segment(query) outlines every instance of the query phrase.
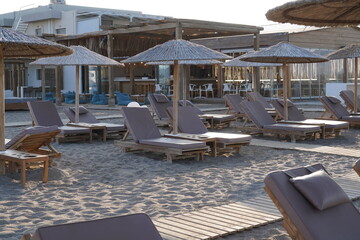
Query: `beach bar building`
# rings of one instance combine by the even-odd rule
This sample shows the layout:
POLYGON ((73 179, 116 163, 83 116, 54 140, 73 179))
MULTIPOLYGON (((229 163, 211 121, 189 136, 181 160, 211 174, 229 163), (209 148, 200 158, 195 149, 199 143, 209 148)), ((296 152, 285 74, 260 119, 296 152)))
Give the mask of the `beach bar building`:
MULTIPOLYGON (((12 13, 0 15, 0 25, 22 31, 30 35, 35 35, 47 38, 68 46, 75 45, 85 46, 91 50, 119 61, 134 55, 154 46, 175 38, 179 38, 188 40, 200 38, 219 37, 242 35, 251 35, 253 48, 257 49, 259 45, 259 38, 260 32, 263 28, 254 26, 185 19, 175 19, 171 17, 147 15, 140 12, 66 5, 64 1, 58 0, 52 0, 49 5, 19 11, 12 13)), ((149 65, 141 64, 128 64, 123 68, 101 67, 82 67, 81 74, 81 85, 80 92, 85 93, 100 92, 112 95, 115 90, 132 94, 144 94, 149 91, 155 91, 155 85, 160 84, 164 91, 171 92, 172 67, 168 65, 149 65)), ((16 86, 12 84, 14 92, 28 93, 27 88, 32 89, 40 86, 41 68, 29 66, 28 62, 24 61, 22 67, 28 74, 23 74, 25 79, 19 81, 15 79, 10 82, 19 82, 16 86)), ((212 82, 215 88, 221 88, 221 78, 217 80, 214 66, 198 66, 189 68, 193 81, 200 85, 212 82)), ((63 71, 59 71, 64 80, 60 85, 63 91, 71 91, 75 88, 74 83, 74 69, 66 66, 63 71)), ((51 68, 46 68, 46 85, 50 87, 55 86, 55 70, 51 68)), ((10 66, 9 71, 13 76, 17 68, 13 72, 10 66)))
MULTIPOLYGON (((340 59, 323 63, 301 64, 292 64, 290 68, 291 78, 291 97, 295 99, 302 99, 317 98, 322 95, 332 95, 336 96, 341 90, 353 88, 354 75, 353 66, 354 63, 352 59, 340 59)), ((334 28, 308 28, 294 29, 286 31, 261 33, 259 47, 264 48, 271 46, 280 42, 288 42, 307 49, 321 55, 326 55, 349 44, 360 44, 360 29, 355 27, 353 28, 340 27, 334 28)), ((234 57, 238 56, 253 50, 252 39, 252 35, 238 36, 220 37, 191 40, 196 43, 204 45, 210 48, 219 50, 234 57)), ((276 97, 281 96, 283 91, 282 86, 283 77, 280 67, 262 67, 259 72, 261 81, 254 83, 259 85, 258 87, 263 95, 269 97, 276 97)), ((225 81, 230 82, 238 82, 242 83, 246 81, 248 77, 245 68, 227 67, 224 74, 225 81)))

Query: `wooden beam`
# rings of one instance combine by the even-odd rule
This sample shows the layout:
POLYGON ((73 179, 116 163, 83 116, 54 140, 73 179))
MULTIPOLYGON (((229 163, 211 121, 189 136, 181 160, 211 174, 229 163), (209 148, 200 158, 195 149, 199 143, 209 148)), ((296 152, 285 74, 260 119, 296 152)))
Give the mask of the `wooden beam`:
POLYGON ((42 100, 45 101, 46 92, 45 87, 45 67, 43 64, 41 67, 41 79, 42 95, 42 100))
POLYGON ((60 67, 59 66, 55 66, 55 86, 56 84, 55 88, 56 94, 55 93, 56 97, 56 104, 57 106, 61 106, 61 87, 60 82, 62 79, 60 81, 59 71, 60 67))
POLYGON ((0 151, 4 151, 5 149, 5 97, 4 95, 5 87, 4 64, 3 46, 1 44, 0 46, 0 151))
MULTIPOLYGON (((114 89, 113 72, 113 68, 112 66, 108 66, 108 76, 109 88, 108 90, 109 94, 109 98, 108 105, 111 106, 115 106, 114 89)), ((113 57, 113 48, 114 50, 113 41, 113 36, 111 35, 107 35, 107 51, 108 57, 112 59, 113 57)))

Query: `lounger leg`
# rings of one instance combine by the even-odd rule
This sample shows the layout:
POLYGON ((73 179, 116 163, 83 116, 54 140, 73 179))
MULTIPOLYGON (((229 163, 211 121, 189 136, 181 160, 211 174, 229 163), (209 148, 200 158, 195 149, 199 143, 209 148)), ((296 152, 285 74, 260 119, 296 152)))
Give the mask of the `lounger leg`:
POLYGON ((291 137, 291 141, 292 143, 296 143, 296 137, 293 135, 289 136, 291 137))
POLYGON ((49 159, 45 159, 47 160, 44 160, 43 169, 43 183, 46 183, 48 180, 48 175, 49 163, 49 159))
POLYGON ((171 154, 166 154, 167 160, 167 162, 172 163, 173 157, 171 154))
POLYGON ((129 134, 129 130, 127 130, 124 135, 122 139, 124 142, 126 140, 129 134))

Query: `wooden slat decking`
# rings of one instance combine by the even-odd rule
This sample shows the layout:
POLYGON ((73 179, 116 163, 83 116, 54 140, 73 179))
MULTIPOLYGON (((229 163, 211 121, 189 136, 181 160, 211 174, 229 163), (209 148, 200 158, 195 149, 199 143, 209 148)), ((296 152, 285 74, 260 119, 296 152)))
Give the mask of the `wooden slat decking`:
MULTIPOLYGON (((263 195, 255 198, 246 200, 241 202, 236 202, 224 205, 212 207, 205 207, 196 211, 170 217, 155 219, 153 221, 163 238, 167 240, 196 240, 215 239, 230 234, 239 232, 261 226, 281 220, 282 216, 279 212, 276 207, 267 195, 263 195)), ((336 182, 340 185, 352 200, 360 199, 360 177, 354 173, 349 173, 346 177, 335 178, 336 182)))
POLYGON ((257 139, 252 139, 250 145, 260 146, 272 148, 293 150, 306 151, 312 152, 329 154, 345 156, 352 157, 360 157, 360 150, 338 147, 334 147, 318 145, 314 144, 296 143, 285 142, 277 141, 273 141, 257 139))

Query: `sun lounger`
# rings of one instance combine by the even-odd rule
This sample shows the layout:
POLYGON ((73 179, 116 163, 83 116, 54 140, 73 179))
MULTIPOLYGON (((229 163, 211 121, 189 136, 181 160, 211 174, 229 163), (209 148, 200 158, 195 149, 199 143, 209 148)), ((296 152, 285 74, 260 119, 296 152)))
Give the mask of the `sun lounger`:
POLYGON ((171 107, 173 104, 168 98, 167 96, 161 93, 148 93, 148 98, 152 109, 155 113, 159 120, 163 120, 168 121, 168 116, 166 112, 166 108, 169 107, 171 107))
POLYGON ((18 134, 5 144, 6 149, 11 149, 30 153, 34 153, 38 154, 47 155, 50 157, 60 157, 61 155, 51 144, 52 141, 60 131, 57 126, 44 127, 38 126, 30 127, 25 129, 18 134))
POLYGON ((258 101, 266 110, 271 116, 275 117, 277 114, 275 108, 267 101, 266 100, 259 92, 247 92, 246 94, 246 98, 250 101, 258 101))
POLYGON ((277 135, 281 135, 290 136, 292 142, 295 142, 297 137, 313 137, 315 140, 315 135, 321 131, 319 126, 311 125, 292 124, 280 123, 276 123, 274 119, 268 114, 264 108, 259 102, 255 101, 244 101, 240 103, 242 108, 246 114, 248 119, 250 119, 255 125, 257 130, 263 133, 269 133, 277 135))
MULTIPOLYGON (((354 92, 351 90, 343 90, 341 91, 340 92, 340 96, 344 101, 347 108, 352 112, 356 112, 360 112, 360 105, 356 108, 359 108, 355 111, 354 106, 354 92)), ((358 98, 358 104, 359 104, 360 104, 359 97, 358 98)))
POLYGON ((240 104, 244 99, 238 94, 225 94, 224 97, 225 102, 228 107, 228 109, 227 113, 234 113, 238 118, 242 118, 246 116, 244 112, 240 106, 240 104))
POLYGON ((102 240, 116 240, 120 239, 129 240, 162 240, 162 238, 148 215, 141 213, 137 214, 134 214, 116 217, 107 218, 88 221, 56 225, 51 226, 39 227, 32 236, 24 236, 23 239, 36 240, 102 240))
MULTIPOLYGON (((95 126, 102 126, 106 128, 106 138, 113 137, 117 138, 118 137, 122 136, 125 134, 126 130, 125 126, 123 124, 119 124, 105 123, 101 122, 90 112, 84 107, 80 105, 79 110, 79 122, 86 123, 88 123, 95 126)), ((75 108, 73 107, 65 107, 64 110, 65 115, 69 118, 70 122, 75 123, 75 108)))
POLYGON ((343 239, 352 240, 359 239, 360 233, 360 214, 342 189, 326 172, 321 164, 317 164, 311 166, 288 170, 289 171, 278 171, 270 173, 265 177, 265 190, 278 208, 284 217, 283 221, 283 225, 292 239, 321 240, 334 240, 343 239))
POLYGON ((28 102, 28 106, 30 111, 30 114, 35 125, 38 126, 57 126, 61 132, 56 136, 56 141, 58 142, 61 140, 83 140, 90 137, 90 130, 86 128, 79 127, 65 126, 61 120, 54 103, 47 101, 36 101, 32 102, 28 102))
MULTIPOLYGON (((229 126, 231 123, 232 122, 236 121, 237 117, 233 114, 220 114, 210 113, 206 113, 202 111, 191 102, 187 100, 186 103, 186 105, 193 107, 194 110, 198 115, 201 118, 208 120, 209 122, 212 126, 212 128, 221 128, 225 126, 229 126)), ((179 101, 179 103, 182 107, 184 105, 183 102, 184 101, 179 101)))
MULTIPOLYGON (((178 123, 179 131, 187 134, 181 134, 173 135, 169 134, 166 136, 170 136, 188 139, 193 139, 198 141, 202 141, 206 142, 210 144, 211 150, 213 156, 217 156, 218 153, 223 152, 235 152, 239 153, 241 146, 250 144, 251 136, 246 134, 220 133, 222 132, 209 132, 199 117, 191 106, 185 106, 183 107, 179 107, 179 114, 178 123)), ((173 117, 173 110, 171 106, 166 110, 168 110, 169 116, 173 117)))
MULTIPOLYGON (((344 121, 339 121, 320 119, 306 119, 305 117, 295 105, 289 100, 287 100, 288 102, 288 119, 287 123, 291 123, 311 125, 317 125, 321 127, 322 129, 322 134, 324 138, 327 134, 335 134, 336 137, 342 129, 348 129, 349 127, 349 123, 344 121)), ((271 102, 272 104, 275 108, 279 116, 284 119, 284 114, 285 110, 284 105, 284 100, 282 99, 273 99, 271 102)))
POLYGON ((360 125, 360 115, 354 114, 350 114, 346 108, 342 105, 340 100, 338 98, 331 96, 321 96, 320 99, 326 111, 322 114, 322 117, 324 117, 326 113, 329 113, 331 118, 338 120, 349 122, 351 126, 358 125, 360 125))
POLYGON ((142 150, 156 152, 165 153, 168 161, 170 162, 177 157, 192 157, 198 160, 203 158, 204 153, 208 150, 208 148, 205 143, 196 141, 177 139, 162 136, 151 115, 149 109, 136 107, 123 107, 122 109, 127 126, 134 141, 115 141, 115 144, 120 147, 125 151, 129 149, 136 150, 142 150))

